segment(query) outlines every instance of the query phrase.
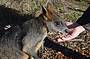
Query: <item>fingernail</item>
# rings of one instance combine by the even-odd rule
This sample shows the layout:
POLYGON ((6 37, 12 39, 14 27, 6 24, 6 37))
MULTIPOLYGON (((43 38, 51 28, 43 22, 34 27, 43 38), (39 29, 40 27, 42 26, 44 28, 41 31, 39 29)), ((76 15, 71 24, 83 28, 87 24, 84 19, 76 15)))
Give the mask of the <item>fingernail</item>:
POLYGON ((63 41, 65 38, 66 37, 62 37, 63 41))
POLYGON ((64 41, 62 39, 58 39, 58 42, 64 41))

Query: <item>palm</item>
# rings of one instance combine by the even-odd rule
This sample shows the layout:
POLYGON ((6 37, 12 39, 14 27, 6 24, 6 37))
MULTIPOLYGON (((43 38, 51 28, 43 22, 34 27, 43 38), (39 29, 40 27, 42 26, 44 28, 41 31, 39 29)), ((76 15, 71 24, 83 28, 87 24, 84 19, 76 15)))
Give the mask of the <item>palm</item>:
POLYGON ((83 27, 76 23, 68 22, 66 22, 66 26, 67 25, 69 29, 69 33, 67 33, 66 37, 62 37, 62 39, 58 39, 58 43, 59 42, 69 41, 75 38, 81 33, 85 30, 83 27))

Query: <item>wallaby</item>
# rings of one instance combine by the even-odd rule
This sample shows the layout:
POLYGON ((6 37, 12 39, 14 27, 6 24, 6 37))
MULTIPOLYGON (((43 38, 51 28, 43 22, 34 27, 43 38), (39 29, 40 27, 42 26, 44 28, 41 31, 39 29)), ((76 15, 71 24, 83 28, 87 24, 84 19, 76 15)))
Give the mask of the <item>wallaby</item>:
POLYGON ((22 44, 23 42, 23 49, 22 50, 29 55, 30 55, 36 59, 39 59, 37 55, 37 52, 43 43, 43 41, 47 35, 49 31, 54 31, 62 33, 65 33, 68 29, 66 25, 64 25, 66 24, 62 22, 57 15, 58 14, 55 14, 52 3, 48 2, 47 5, 47 7, 46 8, 42 7, 42 12, 38 17, 31 19, 28 21, 26 21, 23 25, 23 29, 24 27, 23 31, 27 34, 26 35, 23 39, 22 44))
POLYGON ((36 59, 40 59, 37 54, 37 52, 43 44, 43 41, 47 35, 50 31, 54 31, 62 33, 66 33, 66 32, 68 29, 66 25, 61 21, 55 12, 53 8, 53 4, 48 2, 46 7, 42 7, 42 13, 37 17, 31 19, 23 23, 22 28, 22 30, 20 27, 16 26, 15 28, 16 29, 10 32, 7 31, 5 35, 1 37, 3 38, 0 39, 0 58, 3 59, 32 59, 32 58, 36 59), (6 57, 3 57, 4 54, 6 57))

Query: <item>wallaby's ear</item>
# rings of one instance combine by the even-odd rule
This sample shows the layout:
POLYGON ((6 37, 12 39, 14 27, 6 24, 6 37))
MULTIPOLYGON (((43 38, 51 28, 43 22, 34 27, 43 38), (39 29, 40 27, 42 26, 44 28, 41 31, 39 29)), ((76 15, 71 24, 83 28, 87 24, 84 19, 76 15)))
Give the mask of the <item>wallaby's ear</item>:
POLYGON ((42 7, 42 11, 44 18, 48 21, 52 21, 53 19, 53 13, 54 15, 53 11, 54 13, 53 4, 49 2, 48 1, 46 8, 42 7))
POLYGON ((52 14, 54 12, 54 8, 52 3, 50 1, 49 3, 48 1, 47 6, 46 8, 48 12, 52 14))
POLYGON ((46 15, 47 10, 42 6, 42 11, 43 15, 46 15))

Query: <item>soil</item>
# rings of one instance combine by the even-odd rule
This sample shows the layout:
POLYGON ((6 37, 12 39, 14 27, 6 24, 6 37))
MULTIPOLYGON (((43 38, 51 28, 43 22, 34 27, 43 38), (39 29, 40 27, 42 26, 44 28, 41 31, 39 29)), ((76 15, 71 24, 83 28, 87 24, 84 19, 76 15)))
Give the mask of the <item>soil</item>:
POLYGON ((54 41, 53 43, 52 39, 46 38, 45 41, 45 53, 44 51, 42 59, 89 59, 90 57, 90 39, 89 41, 90 37, 90 33, 85 32, 83 33, 78 37, 74 40, 68 42, 64 42, 58 43, 54 41))

